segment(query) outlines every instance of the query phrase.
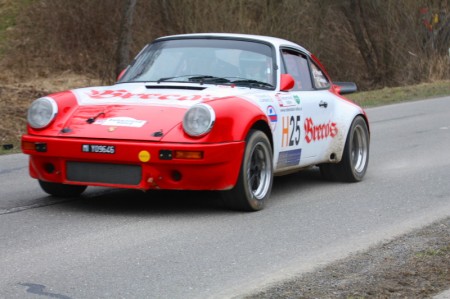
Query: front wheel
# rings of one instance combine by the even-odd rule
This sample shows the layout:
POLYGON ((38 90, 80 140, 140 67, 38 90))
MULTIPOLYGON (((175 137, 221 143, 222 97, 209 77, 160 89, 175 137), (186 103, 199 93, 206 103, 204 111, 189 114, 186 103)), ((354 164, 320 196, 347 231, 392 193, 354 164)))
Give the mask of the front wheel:
POLYGON ((51 195, 59 197, 75 197, 79 195, 85 191, 87 187, 88 186, 78 185, 71 185, 59 183, 48 182, 40 180, 39 179, 40 188, 41 186, 42 190, 51 195))
POLYGON ((246 140, 246 146, 240 171, 237 183, 233 189, 229 191, 223 191, 222 194, 226 204, 230 209, 245 211, 257 211, 263 209, 266 201, 270 196, 273 180, 273 168, 272 149, 269 141, 267 137, 263 132, 255 130, 251 130, 246 140))
POLYGON ((346 141, 342 159, 339 163, 335 164, 328 163, 320 165, 320 169, 323 176, 329 179, 350 182, 357 182, 362 180, 367 170, 369 158, 369 145, 370 141, 368 129, 366 121, 361 116, 357 116, 352 123, 346 141))

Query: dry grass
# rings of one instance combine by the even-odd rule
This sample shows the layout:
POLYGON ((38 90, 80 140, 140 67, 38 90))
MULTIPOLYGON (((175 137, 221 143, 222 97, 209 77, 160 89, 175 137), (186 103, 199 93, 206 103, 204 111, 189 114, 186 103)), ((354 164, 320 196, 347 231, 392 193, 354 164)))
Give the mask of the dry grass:
MULTIPOLYGON (((423 4, 423 0, 362 1, 365 22, 357 24, 364 37, 358 40, 351 24, 353 17, 348 19, 344 13, 348 1, 314 0, 295 1, 221 0, 200 1, 192 0, 180 0, 162 1, 137 1, 132 30, 132 45, 131 56, 137 53, 145 44, 162 35, 198 32, 231 32, 269 35, 285 38, 303 45, 317 55, 327 67, 335 81, 355 81, 364 90, 387 86, 397 86, 429 81, 450 79, 448 50, 441 51, 438 42, 433 46, 429 44, 430 37, 417 15, 418 10, 423 4), (365 50, 360 41, 369 41, 372 46, 365 50)), ((55 72, 71 71, 81 74, 91 74, 107 82, 112 82, 115 68, 119 32, 124 0, 0 0, 5 6, 21 4, 21 10, 8 10, 8 40, 3 57, 0 56, 0 65, 15 70, 18 77, 25 79, 30 72, 44 77, 55 72)), ((440 41, 447 35, 444 29, 441 34, 436 34, 433 40, 440 41)), ((0 35, 5 33, 0 24, 0 35)))
POLYGON ((437 81, 432 83, 423 83, 414 85, 399 87, 385 88, 376 90, 361 92, 349 95, 348 97, 363 107, 371 107, 396 103, 421 99, 424 99, 442 96, 450 96, 450 81, 437 81))
POLYGON ((65 72, 51 77, 41 78, 33 78, 19 83, 14 81, 11 76, 3 75, 0 79, 0 109, 0 119, 3 119, 0 123, 0 153, 18 152, 19 148, 21 135, 26 131, 26 112, 29 105, 33 100, 41 96, 56 92, 79 87, 91 86, 100 84, 100 80, 65 72), (11 145, 15 147, 11 150, 7 150, 3 149, 3 145, 11 145))

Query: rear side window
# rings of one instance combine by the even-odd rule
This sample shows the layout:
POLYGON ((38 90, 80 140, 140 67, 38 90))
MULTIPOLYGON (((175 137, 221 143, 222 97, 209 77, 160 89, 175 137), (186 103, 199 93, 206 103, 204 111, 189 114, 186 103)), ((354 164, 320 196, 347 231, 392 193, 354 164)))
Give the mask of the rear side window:
POLYGON ((325 89, 330 88, 330 83, 329 81, 320 68, 313 63, 311 63, 312 73, 312 74, 314 85, 317 89, 325 89))
POLYGON ((294 78, 295 84, 294 88, 292 90, 296 91, 303 90, 313 90, 312 85, 310 73, 308 65, 308 61, 306 56, 299 52, 284 49, 282 52, 284 72, 290 74, 294 78))

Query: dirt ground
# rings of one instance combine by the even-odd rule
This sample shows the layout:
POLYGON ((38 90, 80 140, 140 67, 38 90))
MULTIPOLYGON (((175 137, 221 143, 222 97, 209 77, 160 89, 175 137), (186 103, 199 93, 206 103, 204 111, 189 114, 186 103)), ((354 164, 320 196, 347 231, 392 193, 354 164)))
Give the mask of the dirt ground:
POLYGON ((12 144, 16 147, 19 143, 20 137, 24 132, 26 128, 26 111, 31 100, 46 94, 46 91, 38 91, 33 88, 19 88, 11 86, 0 86, 0 118, 3 122, 0 122, 0 145, 12 144))
POLYGON ((325 267, 271 287, 256 294, 246 297, 247 299, 274 298, 429 298, 445 290, 450 289, 450 217, 423 229, 418 230, 393 240, 329 265, 325 267))

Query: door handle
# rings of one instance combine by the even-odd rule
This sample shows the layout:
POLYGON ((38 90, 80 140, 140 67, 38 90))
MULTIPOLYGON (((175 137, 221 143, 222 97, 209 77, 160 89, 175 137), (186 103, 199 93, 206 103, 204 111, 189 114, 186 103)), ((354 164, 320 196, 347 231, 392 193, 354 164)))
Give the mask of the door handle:
POLYGON ((327 102, 321 101, 320 100, 319 107, 327 108, 328 104, 327 102))

